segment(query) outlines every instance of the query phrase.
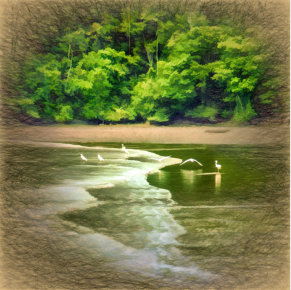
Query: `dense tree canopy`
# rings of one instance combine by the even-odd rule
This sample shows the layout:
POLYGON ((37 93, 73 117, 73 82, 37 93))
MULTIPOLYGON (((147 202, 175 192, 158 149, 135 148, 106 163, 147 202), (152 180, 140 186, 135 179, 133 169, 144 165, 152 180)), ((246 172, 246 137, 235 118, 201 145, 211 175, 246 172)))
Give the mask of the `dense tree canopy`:
POLYGON ((30 54, 25 60, 20 75, 21 85, 18 90, 19 95, 17 102, 23 112, 31 117, 53 120, 60 122, 70 121, 76 119, 112 122, 127 121, 147 121, 165 122, 179 118, 197 118, 211 121, 232 119, 239 122, 248 121, 257 115, 256 104, 269 105, 275 101, 280 85, 275 74, 270 73, 272 62, 272 56, 266 48, 266 43, 255 37, 252 29, 243 29, 229 22, 217 21, 208 18, 202 13, 195 12, 171 13, 149 8, 132 9, 129 5, 114 13, 103 13, 99 20, 86 25, 81 25, 75 29, 69 28, 55 39, 46 43, 42 52, 30 54))

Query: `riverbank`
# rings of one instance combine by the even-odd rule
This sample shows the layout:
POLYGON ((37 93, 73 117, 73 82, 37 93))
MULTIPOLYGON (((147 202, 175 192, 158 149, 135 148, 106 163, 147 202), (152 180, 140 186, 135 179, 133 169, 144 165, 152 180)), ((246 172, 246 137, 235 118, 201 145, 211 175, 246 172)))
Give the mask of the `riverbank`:
POLYGON ((14 127, 12 126, 4 127, 2 131, 3 139, 11 141, 24 141, 61 142, 109 142, 132 143, 157 143, 180 144, 252 144, 256 145, 265 144, 289 144, 289 129, 287 126, 265 127, 248 126, 244 127, 228 127, 206 126, 176 127, 154 126, 140 124, 138 125, 64 125, 42 126, 31 126, 25 125, 14 127))

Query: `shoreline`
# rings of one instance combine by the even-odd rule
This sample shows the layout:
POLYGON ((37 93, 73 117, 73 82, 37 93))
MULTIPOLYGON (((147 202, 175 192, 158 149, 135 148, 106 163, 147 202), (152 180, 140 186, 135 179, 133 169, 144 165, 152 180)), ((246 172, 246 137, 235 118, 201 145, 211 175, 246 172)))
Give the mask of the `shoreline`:
POLYGON ((47 142, 94 142, 139 143, 196 144, 207 144, 266 145, 270 144, 289 145, 290 131, 288 126, 261 127, 247 126, 249 127, 200 126, 174 127, 143 125, 138 125, 66 125, 36 126, 26 125, 13 127, 13 126, 2 127, 2 140, 11 142, 24 140, 28 141, 47 142))

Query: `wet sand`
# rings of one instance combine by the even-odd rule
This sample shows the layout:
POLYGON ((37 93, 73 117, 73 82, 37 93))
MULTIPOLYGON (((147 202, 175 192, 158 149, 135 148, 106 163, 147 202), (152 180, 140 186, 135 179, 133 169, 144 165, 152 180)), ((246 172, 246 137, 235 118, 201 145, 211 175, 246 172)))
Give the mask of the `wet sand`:
POLYGON ((258 127, 254 126, 238 127, 197 126, 185 127, 174 127, 141 125, 62 125, 40 126, 29 126, 25 125, 14 127, 7 127, 3 128, 2 133, 3 138, 11 141, 24 140, 28 141, 79 142, 110 142, 133 143, 157 143, 180 144, 251 144, 255 145, 266 144, 289 144, 289 129, 287 126, 269 127, 258 127))

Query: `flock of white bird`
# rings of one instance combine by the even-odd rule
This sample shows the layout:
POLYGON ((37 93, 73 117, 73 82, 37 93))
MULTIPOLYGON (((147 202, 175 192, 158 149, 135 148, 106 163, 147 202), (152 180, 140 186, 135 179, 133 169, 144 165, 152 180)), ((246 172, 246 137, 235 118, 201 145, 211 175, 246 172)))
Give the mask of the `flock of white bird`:
MULTIPOLYGON (((179 166, 181 166, 188 162, 195 162, 201 166, 203 166, 198 160, 191 158, 182 162, 179 166)), ((172 156, 164 156, 166 157, 158 158, 148 158, 159 162, 160 162, 172 156)), ((217 169, 219 173, 221 171, 219 170, 223 167, 221 165, 217 163, 217 160, 215 160, 215 166, 217 169)), ((129 154, 129 152, 124 145, 123 143, 122 146, 121 150, 128 154, 129 154)), ((97 157, 99 161, 104 161, 104 158, 99 154, 98 153, 97 157)), ((88 159, 82 154, 80 154, 81 159, 84 161, 88 161, 88 159)))

